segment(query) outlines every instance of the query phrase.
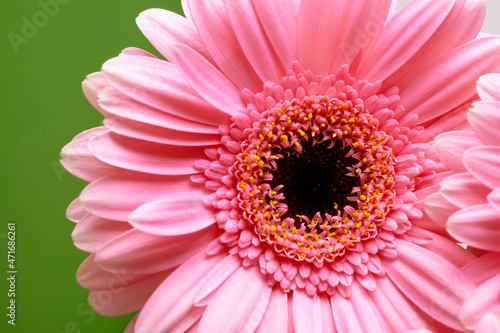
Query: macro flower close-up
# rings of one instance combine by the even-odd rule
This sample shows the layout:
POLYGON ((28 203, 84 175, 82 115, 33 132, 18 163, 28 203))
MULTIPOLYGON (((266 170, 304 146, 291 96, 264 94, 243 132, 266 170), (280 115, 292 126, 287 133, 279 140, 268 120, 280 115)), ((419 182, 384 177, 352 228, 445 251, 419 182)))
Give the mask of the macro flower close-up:
MULTIPOLYGON (((484 74, 500 72, 500 37, 479 33, 485 13, 484 0, 414 0, 398 12, 392 0, 182 0, 185 17, 162 9, 148 9, 137 17, 138 28, 165 59, 137 48, 128 48, 82 82, 86 98, 104 117, 103 125, 80 133, 61 150, 62 165, 74 175, 90 183, 68 207, 67 217, 76 223, 72 236, 76 247, 90 254, 77 271, 77 281, 90 291, 89 302, 97 312, 110 317, 138 311, 125 332, 404 332, 421 329, 433 332, 470 332, 477 327, 477 311, 470 323, 467 308, 485 301, 475 299, 481 288, 490 288, 489 276, 474 277, 467 269, 483 259, 459 246, 458 241, 486 251, 498 251, 497 201, 499 147, 482 147, 480 141, 497 146, 498 103, 483 99, 498 97, 486 82, 477 94, 476 81, 484 74), (446 223, 444 215, 440 221, 424 206, 429 195, 463 209, 446 223), (465 168, 458 185, 443 179, 465 168), (439 146, 434 140, 438 134, 452 139, 448 147, 439 146), (455 156, 469 147, 470 163, 455 156), (467 114, 472 105, 481 112, 469 112, 469 120, 478 138, 469 129, 467 114), (472 194, 455 190, 464 185, 472 194), (443 193, 446 184, 456 185, 443 193)), ((500 285, 496 276, 490 284, 500 285)), ((451 211, 438 209, 440 215, 451 211)))
POLYGON ((463 267, 462 271, 478 286, 477 290, 466 300, 459 317, 466 327, 474 329, 478 332, 497 332, 500 328, 500 245, 498 241, 500 237, 500 214, 499 203, 500 183, 498 179, 500 166, 500 134, 498 130, 500 123, 500 74, 488 74, 478 79, 477 90, 481 100, 473 104, 467 116, 471 128, 463 131, 454 131, 439 135, 434 142, 435 151, 440 160, 454 172, 443 180, 439 187, 439 192, 428 197, 426 201, 426 211, 436 222, 446 228, 450 235, 459 242, 467 245, 479 257, 463 267))

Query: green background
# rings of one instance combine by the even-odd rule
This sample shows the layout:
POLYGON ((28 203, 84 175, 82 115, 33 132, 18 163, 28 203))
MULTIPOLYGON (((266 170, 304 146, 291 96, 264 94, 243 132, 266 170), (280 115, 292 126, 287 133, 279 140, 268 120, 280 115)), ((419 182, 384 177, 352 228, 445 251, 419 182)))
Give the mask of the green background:
MULTIPOLYGON (((38 0, 3 1, 0 16, 1 103, 0 140, 1 163, 0 206, 0 332, 62 332, 122 332, 133 315, 114 317, 104 317, 93 312, 87 302, 88 291, 76 283, 75 272, 87 254, 74 247, 70 235, 75 224, 66 219, 65 212, 67 206, 87 184, 63 170, 58 161, 60 149, 82 130, 101 125, 103 118, 86 100, 81 90, 81 82, 87 74, 97 71, 106 60, 115 56, 125 47, 133 45, 153 52, 153 48, 135 25, 135 18, 142 10, 155 7, 181 12, 180 0, 114 0, 110 1, 92 0, 60 0, 58 11, 51 16, 39 13, 44 11, 38 0), (7 225, 8 221, 16 221, 16 259, 17 273, 16 298, 16 326, 7 325, 8 288, 7 281, 7 225), (15 48, 9 40, 9 32, 26 39, 15 48), (39 24, 36 31, 22 31, 26 21, 39 24)), ((41 0, 46 4, 52 0, 41 0)))

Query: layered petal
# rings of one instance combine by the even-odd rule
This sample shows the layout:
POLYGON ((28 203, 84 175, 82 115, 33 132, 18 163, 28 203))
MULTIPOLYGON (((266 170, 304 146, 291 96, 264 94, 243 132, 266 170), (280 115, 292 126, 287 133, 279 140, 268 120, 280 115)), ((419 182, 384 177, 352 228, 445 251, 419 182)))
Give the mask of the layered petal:
POLYGON ((460 318, 466 327, 471 328, 476 327, 483 316, 490 312, 500 314, 500 274, 497 274, 496 276, 488 280, 479 286, 472 295, 465 303, 460 314, 460 318))
POLYGON ((453 204, 458 207, 464 207, 486 203, 487 201, 487 197, 491 190, 474 177, 468 173, 458 173, 460 174, 453 175, 445 179, 441 184, 440 191, 444 198, 453 204))
POLYGON ((484 100, 474 103, 473 108, 469 112, 467 116, 470 124, 479 138, 488 145, 500 145, 500 135, 497 130, 500 126, 500 99, 493 101, 484 100))
POLYGON ((468 149, 463 155, 463 161, 466 168, 472 175, 486 186, 492 189, 500 188, 500 147, 485 146, 468 149))
POLYGON ((435 152, 443 163, 455 172, 464 172, 466 169, 462 161, 462 156, 465 151, 470 148, 480 146, 482 143, 472 131, 457 131, 455 132, 449 132, 439 135, 434 141, 433 147, 435 152))

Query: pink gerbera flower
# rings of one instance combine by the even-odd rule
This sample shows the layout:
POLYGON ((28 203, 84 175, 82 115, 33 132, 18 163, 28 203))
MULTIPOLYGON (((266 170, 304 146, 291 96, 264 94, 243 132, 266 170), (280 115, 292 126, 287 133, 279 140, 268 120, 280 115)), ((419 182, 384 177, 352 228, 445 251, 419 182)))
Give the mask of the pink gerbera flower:
POLYGON ((101 72, 90 75, 83 85, 87 98, 105 117, 104 126, 81 133, 62 150, 63 164, 72 173, 90 183, 68 209, 68 217, 77 223, 73 235, 76 246, 91 253, 76 274, 81 285, 91 290, 89 300, 95 310, 108 316, 140 311, 127 330, 141 332, 403 332, 421 327, 434 331, 465 330, 458 320, 460 308, 475 286, 459 269, 475 257, 445 237, 446 231, 423 215, 423 199, 437 191, 435 185, 447 168, 434 162, 430 144, 437 134, 466 125, 465 111, 476 98, 475 82, 480 75, 500 70, 500 38, 477 35, 484 15, 484 2, 464 0, 450 1, 416 0, 394 15, 395 2, 388 0, 355 1, 339 0, 190 0, 182 2, 187 18, 159 9, 147 10, 136 20, 141 30, 168 62, 139 49, 129 49, 104 64, 101 72))
POLYGON ((444 163, 457 173, 442 180, 439 193, 434 194, 427 199, 426 210, 433 219, 444 227, 457 241, 469 245, 474 252, 483 255, 461 269, 467 275, 479 286, 463 307, 460 318, 467 328, 477 328, 477 333, 488 327, 484 322, 489 322, 498 329, 490 332, 497 332, 500 325, 500 254, 500 132, 500 74, 488 74, 479 79, 477 88, 481 101, 474 103, 467 116, 473 131, 456 131, 443 134, 437 137, 434 144, 436 154, 444 163), (492 314, 485 318, 488 313, 492 314))

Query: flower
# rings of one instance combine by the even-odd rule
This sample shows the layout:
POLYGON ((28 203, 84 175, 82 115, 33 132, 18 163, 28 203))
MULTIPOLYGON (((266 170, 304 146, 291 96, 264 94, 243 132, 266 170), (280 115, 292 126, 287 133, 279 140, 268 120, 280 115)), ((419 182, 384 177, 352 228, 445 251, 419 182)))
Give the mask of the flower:
POLYGON ((448 239, 444 228, 433 223, 423 212, 424 198, 437 191, 436 183, 449 168, 436 163, 430 144, 437 134, 466 125, 465 110, 476 99, 475 82, 479 75, 500 70, 500 38, 477 35, 485 12, 483 1, 442 1, 416 0, 395 15, 393 1, 285 0, 190 0, 182 2, 187 18, 155 8, 142 13, 137 20, 140 29, 168 62, 139 49, 127 49, 104 64, 101 72, 90 75, 82 84, 87 98, 105 117, 104 126, 81 133, 62 150, 63 165, 72 173, 90 183, 68 209, 68 217, 77 223, 73 236, 76 246, 91 253, 76 275, 80 284, 91 290, 89 300, 95 310, 108 316, 140 311, 126 330, 140 332, 287 332, 401 332, 421 328, 435 331, 464 330, 458 319, 460 307, 476 286, 459 270, 475 257, 448 239))
MULTIPOLYGON (((500 216, 499 202, 500 184, 498 178, 500 167, 500 135, 498 128, 500 121, 500 74, 488 74, 478 79, 477 90, 481 100, 473 104, 467 116, 472 130, 464 131, 455 131, 439 135, 434 142, 434 150, 443 163, 456 173, 441 181, 440 191, 428 197, 426 207, 427 213, 438 223, 447 229, 450 235, 458 241, 471 247, 472 251, 482 256, 461 269, 475 283, 479 286, 463 305, 460 317, 464 325, 470 329, 477 328, 477 332, 487 327, 485 323, 490 322, 493 327, 499 327, 500 303, 500 275, 499 271, 500 263, 500 227, 498 223, 500 216)), ((492 327, 491 332, 495 331, 492 327)))

